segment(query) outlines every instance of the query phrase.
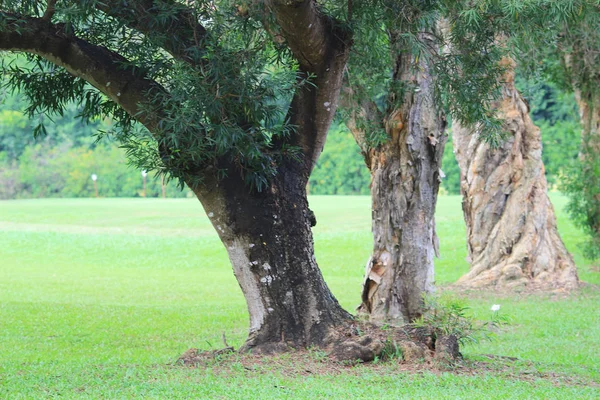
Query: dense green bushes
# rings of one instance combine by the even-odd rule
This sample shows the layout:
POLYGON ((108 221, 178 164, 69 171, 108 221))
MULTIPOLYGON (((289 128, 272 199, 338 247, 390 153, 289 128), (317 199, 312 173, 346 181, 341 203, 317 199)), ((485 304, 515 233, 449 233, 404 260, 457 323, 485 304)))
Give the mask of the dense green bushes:
MULTIPOLYGON (((105 140, 99 143, 95 142, 94 135, 101 129, 108 129, 110 122, 97 122, 90 124, 85 124, 77 118, 78 111, 74 106, 52 121, 46 121, 46 135, 37 138, 33 136, 34 127, 40 121, 30 119, 21 111, 24 107, 18 96, 9 96, 4 97, 0 115, 0 199, 55 197, 85 197, 96 196, 91 175, 96 173, 99 197, 133 197, 143 195, 143 179, 140 172, 128 166, 124 150, 117 147, 115 143, 105 140)), ((162 196, 161 180, 148 176, 146 196, 162 196)), ((167 197, 184 197, 188 191, 181 191, 171 182, 165 188, 167 197)))
POLYGON ((352 135, 344 124, 332 124, 328 137, 327 143, 314 171, 310 178, 310 194, 336 194, 341 195, 364 194, 369 194, 370 174, 366 166, 352 135))
MULTIPOLYGON (((5 95, 0 111, 0 198, 75 197, 85 197, 94 196, 93 182, 90 178, 92 173, 97 174, 99 195, 106 197, 125 197, 140 196, 142 192, 142 178, 139 171, 127 166, 125 152, 114 143, 104 140, 97 145, 93 136, 100 130, 110 129, 108 120, 85 124, 77 118, 78 110, 74 107, 52 121, 46 121, 46 136, 35 139, 32 133, 39 120, 31 120, 23 112, 24 104, 17 96, 5 95)), ((542 131, 543 145, 543 155, 548 181, 551 187, 556 187, 567 168, 576 161, 580 142, 580 129, 574 99, 551 86, 521 82, 521 89, 531 105, 533 118, 542 131)), ((310 179, 310 193, 315 194, 333 194, 344 195, 369 193, 370 175, 353 137, 343 124, 337 123, 332 126, 325 148, 310 179)), ((444 152, 442 169, 446 177, 442 180, 442 190, 451 194, 459 194, 459 170, 453 152, 451 136, 444 152)), ((161 196, 161 181, 148 176, 147 196, 161 196)), ((166 187, 168 197, 187 196, 188 190, 180 191, 173 182, 166 187)))
MULTIPOLYGON (((82 197, 96 196, 91 174, 96 174, 99 197, 132 197, 141 196, 143 192, 143 179, 140 172, 128 166, 124 151, 112 144, 100 145, 93 148, 85 147, 72 147, 69 142, 65 142, 55 147, 43 142, 27 147, 17 161, 0 160, 0 176, 1 174, 0 198, 82 197)), ((146 193, 148 197, 162 196, 161 180, 148 176, 146 193)), ((180 197, 186 194, 170 183, 166 187, 167 197, 180 197)))

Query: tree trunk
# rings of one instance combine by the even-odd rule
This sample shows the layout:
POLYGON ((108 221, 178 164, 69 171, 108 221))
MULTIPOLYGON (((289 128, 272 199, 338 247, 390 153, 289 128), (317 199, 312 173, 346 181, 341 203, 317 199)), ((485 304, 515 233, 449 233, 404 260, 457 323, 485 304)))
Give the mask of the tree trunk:
POLYGON ((260 193, 250 193, 241 178, 233 171, 225 178, 218 182, 208 182, 194 191, 227 249, 237 279, 246 300, 250 317, 250 333, 244 349, 269 353, 284 350, 287 346, 297 348, 312 345, 324 346, 328 344, 330 329, 352 319, 349 313, 343 310, 326 285, 315 260, 311 227, 315 223, 314 216, 309 208, 305 189, 308 176, 297 162, 289 161, 284 163, 268 189, 260 193))
POLYGON ((547 186, 541 154, 542 150, 540 130, 533 123, 529 116, 529 108, 514 86, 514 65, 509 65, 510 70, 506 74, 502 90, 503 96, 497 107, 509 137, 500 147, 495 149, 480 140, 478 133, 455 123, 453 127, 454 148, 461 172, 461 191, 463 198, 463 209, 467 230, 468 261, 472 264, 469 273, 459 279, 458 285, 469 287, 491 287, 509 288, 524 286, 531 288, 547 289, 560 287, 573 288, 579 284, 576 268, 557 231, 555 212, 547 194, 547 186))
POLYGON ((576 211, 571 213, 572 216, 579 213, 579 223, 590 237, 589 241, 584 244, 584 254, 587 258, 594 259, 600 257, 600 138, 600 94, 590 93, 586 96, 582 94, 581 90, 576 88, 575 97, 579 107, 582 130, 582 136, 579 157, 579 163, 575 177, 586 184, 576 185, 579 190, 570 194, 571 200, 570 204, 576 211))
POLYGON ((371 172, 372 224, 374 247, 366 268, 360 311, 368 313, 372 321, 385 321, 399 324, 411 322, 423 313, 423 295, 433 291, 434 266, 433 261, 438 249, 438 242, 435 230, 434 214, 439 186, 441 162, 446 138, 444 134, 445 119, 435 106, 433 96, 433 82, 428 67, 422 60, 416 68, 411 54, 403 54, 398 57, 396 78, 408 88, 400 106, 389 111, 382 122, 390 139, 375 148, 368 149, 364 141, 364 133, 356 128, 356 124, 351 121, 349 126, 362 149, 365 160, 371 172))
POLYGON ((600 94, 596 95, 584 96, 580 90, 576 89, 575 92, 575 97, 579 108, 580 120, 582 127, 582 143, 589 145, 589 150, 599 154, 600 152, 600 94))

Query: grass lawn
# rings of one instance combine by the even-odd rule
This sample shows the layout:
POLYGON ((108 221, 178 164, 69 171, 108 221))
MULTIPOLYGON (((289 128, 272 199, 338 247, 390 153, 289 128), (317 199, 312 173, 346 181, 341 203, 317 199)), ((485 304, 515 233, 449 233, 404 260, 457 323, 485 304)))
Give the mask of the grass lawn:
MULTIPOLYGON (((198 202, 191 199, 59 199, 0 201, 0 398, 241 398, 256 399, 279 398, 416 398, 447 399, 600 398, 600 288, 600 272, 582 258, 577 244, 583 237, 562 211, 566 198, 553 195, 560 231, 579 268, 580 278, 589 284, 573 295, 501 295, 493 293, 454 293, 468 303, 475 317, 489 319, 491 304, 501 304, 501 311, 513 322, 498 335, 497 340, 463 348, 467 363, 487 359, 486 367, 478 371, 409 372, 391 363, 381 366, 358 366, 312 375, 289 373, 299 367, 284 356, 258 370, 249 370, 240 363, 230 362, 226 372, 221 371, 218 363, 208 368, 188 368, 169 365, 189 347, 220 348, 223 331, 232 345, 239 346, 246 336, 248 322, 244 300, 236 283, 225 251, 198 202), (514 357, 519 360, 496 358, 489 355, 514 357)), ((328 284, 343 306, 352 311, 359 302, 362 273, 371 248, 369 197, 312 196, 310 202, 319 222, 314 229, 317 259, 328 284)), ((436 263, 436 281, 444 288, 467 271, 465 233, 459 196, 441 196, 436 217, 442 256, 436 263)))

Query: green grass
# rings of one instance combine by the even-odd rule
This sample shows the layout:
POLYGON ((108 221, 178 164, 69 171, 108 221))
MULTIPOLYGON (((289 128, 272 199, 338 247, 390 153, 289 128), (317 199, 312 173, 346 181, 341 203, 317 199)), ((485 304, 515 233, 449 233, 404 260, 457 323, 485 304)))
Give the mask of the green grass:
MULTIPOLYGON (((598 398, 600 377, 600 291, 590 285, 572 296, 517 296, 461 293, 479 319, 488 319, 490 305, 498 303, 513 322, 492 342, 465 347, 466 359, 477 360, 487 353, 520 358, 510 366, 514 375, 507 374, 502 361, 490 361, 489 368, 477 375, 450 373, 405 373, 390 365, 379 371, 363 365, 337 374, 294 376, 275 366, 271 372, 252 372, 234 364, 226 375, 217 366, 199 370, 168 366, 189 347, 219 348, 223 331, 232 345, 239 346, 246 336, 248 322, 245 304, 224 250, 198 202, 191 199, 56 199, 0 202, 0 398, 224 398, 475 398, 598 398), (541 375, 551 373, 565 378, 559 382, 541 375), (515 374, 538 379, 515 379, 515 374)), ((330 287, 344 307, 352 311, 359 302, 362 273, 371 248, 369 197, 311 197, 310 201, 319 221, 314 230, 317 258, 330 287)), ((436 217, 442 256, 436 263, 436 281, 443 286, 454 281, 467 271, 464 224, 458 196, 441 196, 436 217)), ((598 285, 600 276, 581 256, 577 244, 583 237, 562 212, 566 199, 556 195, 552 198, 558 213, 559 230, 576 260, 581 280, 598 285)))

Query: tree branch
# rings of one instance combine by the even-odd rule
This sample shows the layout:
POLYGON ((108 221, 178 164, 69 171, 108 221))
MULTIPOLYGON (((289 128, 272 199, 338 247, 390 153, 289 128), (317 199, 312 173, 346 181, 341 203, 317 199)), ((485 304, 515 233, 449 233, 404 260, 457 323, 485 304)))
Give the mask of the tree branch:
POLYGON ((352 35, 340 25, 336 25, 332 19, 321 13, 315 0, 267 0, 267 5, 272 9, 286 41, 300 66, 300 70, 305 76, 314 75, 315 77, 311 82, 314 86, 307 85, 297 90, 292 101, 288 115, 292 125, 298 126, 296 140, 303 150, 307 172, 312 171, 325 143, 327 133, 336 110, 341 86, 344 67, 348 58, 352 35))
POLYGON ((50 22, 55 12, 55 10, 56 0, 48 0, 46 9, 42 17, 43 20, 50 22))
POLYGON ((64 68, 73 75, 83 79, 102 92, 152 132, 156 132, 160 119, 160 115, 141 112, 140 104, 146 102, 149 93, 159 91, 166 92, 164 88, 155 81, 147 79, 140 74, 138 69, 131 67, 125 58, 101 46, 94 45, 75 37, 65 35, 59 25, 54 25, 43 19, 23 16, 0 12, 0 18, 4 23, 0 32, 0 50, 24 52, 36 54, 53 63, 64 68))
POLYGON ((304 71, 312 73, 317 73, 330 54, 333 47, 338 47, 340 39, 347 35, 343 35, 338 31, 339 37, 336 37, 336 32, 331 19, 320 12, 316 1, 312 0, 267 0, 270 7, 272 9, 290 48, 304 71))
POLYGON ((344 79, 344 85, 341 91, 340 98, 340 103, 343 108, 348 114, 345 124, 352 134, 360 148, 363 156, 368 167, 370 168, 370 159, 369 154, 370 146, 367 139, 367 133, 364 129, 364 126, 379 126, 385 131, 384 117, 378 109, 376 104, 369 98, 365 96, 358 98, 355 89, 349 84, 348 79, 344 79))
POLYGON ((204 47, 203 42, 207 34, 206 29, 201 25, 191 9, 180 3, 170 0, 105 0, 96 4, 97 8, 106 14, 120 21, 130 28, 158 41, 157 44, 177 59, 192 64, 197 64, 200 59, 199 54, 204 47), (168 14, 163 11, 168 9, 168 14))

